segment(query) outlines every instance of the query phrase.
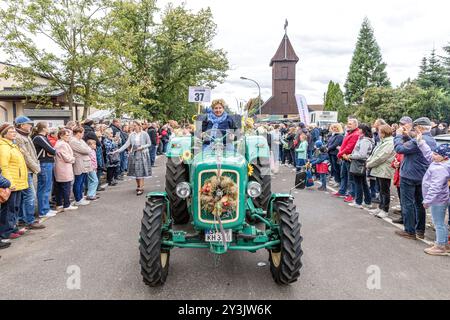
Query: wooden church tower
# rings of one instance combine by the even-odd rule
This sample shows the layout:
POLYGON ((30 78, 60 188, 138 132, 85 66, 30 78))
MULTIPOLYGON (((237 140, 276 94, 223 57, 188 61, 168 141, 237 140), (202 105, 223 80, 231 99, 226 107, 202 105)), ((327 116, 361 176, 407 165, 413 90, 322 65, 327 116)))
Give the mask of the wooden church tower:
POLYGON ((270 65, 272 68, 272 96, 262 107, 261 113, 268 115, 298 115, 298 109, 295 95, 296 91, 296 65, 299 60, 287 35, 287 22, 286 20, 285 30, 285 34, 277 51, 271 60, 270 65))

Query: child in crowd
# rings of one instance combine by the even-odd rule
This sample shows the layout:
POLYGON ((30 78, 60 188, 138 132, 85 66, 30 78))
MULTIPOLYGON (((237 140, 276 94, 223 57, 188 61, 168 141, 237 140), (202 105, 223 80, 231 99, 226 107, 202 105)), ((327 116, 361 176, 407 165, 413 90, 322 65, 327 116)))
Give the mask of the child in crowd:
POLYGON ((311 162, 311 165, 315 165, 316 169, 316 174, 320 176, 319 177, 321 182, 321 187, 318 188, 319 191, 324 191, 328 190, 326 185, 328 172, 329 158, 328 151, 327 149, 320 140, 315 143, 316 152, 315 153, 316 155, 311 162))
POLYGON ((86 200, 91 201, 96 201, 99 197, 96 195, 97 189, 99 182, 97 174, 97 168, 98 170, 97 161, 97 155, 96 148, 97 150, 97 145, 95 140, 88 140, 87 142, 88 146, 92 149, 90 154, 89 155, 91 161, 91 165, 92 169, 88 174, 88 187, 86 200))
POLYGON ((426 209, 430 208, 434 225, 436 229, 436 241, 433 247, 425 249, 424 252, 430 255, 442 256, 450 253, 450 247, 448 244, 448 230, 445 221, 446 212, 449 204, 449 192, 448 181, 450 178, 450 144, 443 144, 439 146, 432 151, 426 142, 422 139, 422 135, 418 133, 417 140, 418 145, 424 156, 431 164, 424 177, 422 183, 423 205, 426 209))
POLYGON ((308 146, 307 137, 303 132, 300 136, 300 142, 297 149, 295 151, 297 156, 296 163, 297 173, 301 168, 301 167, 305 166, 307 161, 307 154, 308 146))

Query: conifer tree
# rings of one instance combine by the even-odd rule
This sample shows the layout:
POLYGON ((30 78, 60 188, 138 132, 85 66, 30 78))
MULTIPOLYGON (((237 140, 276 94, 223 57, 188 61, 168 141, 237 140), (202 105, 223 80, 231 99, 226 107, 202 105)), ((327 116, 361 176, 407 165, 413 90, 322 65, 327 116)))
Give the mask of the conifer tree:
POLYGON ((351 63, 350 68, 345 85, 345 99, 350 104, 362 104, 365 91, 369 88, 374 87, 390 87, 391 84, 386 71, 386 65, 383 61, 379 45, 377 44, 372 27, 367 17, 363 21, 351 63))

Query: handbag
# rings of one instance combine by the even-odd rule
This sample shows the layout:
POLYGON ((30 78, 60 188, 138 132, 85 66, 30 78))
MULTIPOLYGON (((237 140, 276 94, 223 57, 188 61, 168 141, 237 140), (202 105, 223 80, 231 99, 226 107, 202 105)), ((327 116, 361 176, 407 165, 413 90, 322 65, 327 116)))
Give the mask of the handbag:
POLYGON ((351 174, 359 176, 363 176, 366 175, 366 161, 362 160, 351 160, 350 167, 349 171, 350 171, 351 174))
POLYGON ((11 194, 11 190, 8 188, 0 188, 0 204, 3 204, 7 202, 8 201, 11 194))

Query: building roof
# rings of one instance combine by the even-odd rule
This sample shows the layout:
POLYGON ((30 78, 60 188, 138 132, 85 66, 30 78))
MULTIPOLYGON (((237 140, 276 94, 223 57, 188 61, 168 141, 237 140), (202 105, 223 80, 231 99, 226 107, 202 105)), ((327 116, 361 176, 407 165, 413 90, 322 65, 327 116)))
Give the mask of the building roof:
POLYGON ((285 34, 281 42, 277 51, 272 59, 271 58, 270 66, 273 66, 274 61, 275 62, 298 62, 299 58, 296 54, 291 43, 287 34, 285 34))
POLYGON ((41 96, 52 97, 56 97, 64 95, 64 90, 60 89, 51 88, 47 86, 37 86, 31 89, 21 88, 5 88, 4 90, 0 90, 0 98, 7 98, 24 97, 41 96))

